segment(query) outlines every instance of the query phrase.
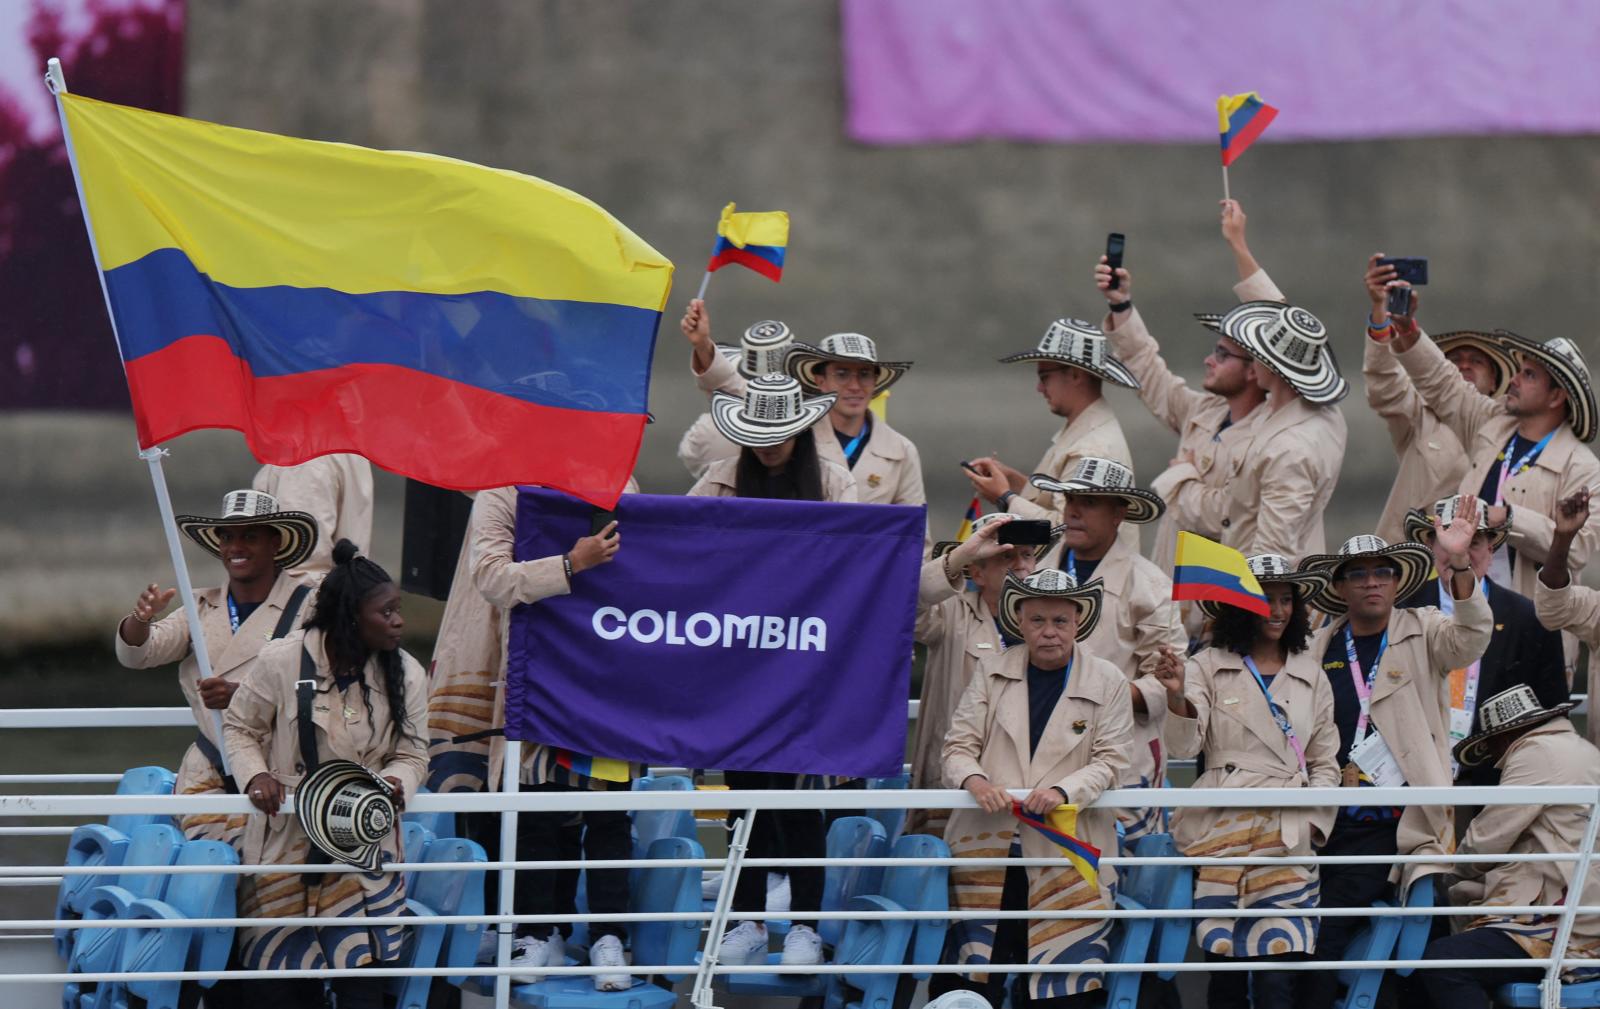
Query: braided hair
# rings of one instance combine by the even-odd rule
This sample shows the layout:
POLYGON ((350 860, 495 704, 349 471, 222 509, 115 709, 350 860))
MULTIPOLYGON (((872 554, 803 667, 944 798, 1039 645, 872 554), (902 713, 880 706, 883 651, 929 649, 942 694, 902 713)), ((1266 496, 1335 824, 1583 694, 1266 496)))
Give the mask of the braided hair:
MULTIPOLYGON (((370 688, 361 673, 373 653, 362 639, 358 627, 361 604, 375 592, 393 584, 393 579, 381 566, 359 553, 359 548, 348 539, 339 539, 333 550, 333 568, 320 584, 312 611, 303 624, 303 628, 321 630, 333 674, 356 674, 368 709, 369 725, 371 716, 370 688)), ((402 736, 409 736, 404 695, 404 668, 400 649, 376 651, 375 656, 382 675, 395 729, 402 736)))

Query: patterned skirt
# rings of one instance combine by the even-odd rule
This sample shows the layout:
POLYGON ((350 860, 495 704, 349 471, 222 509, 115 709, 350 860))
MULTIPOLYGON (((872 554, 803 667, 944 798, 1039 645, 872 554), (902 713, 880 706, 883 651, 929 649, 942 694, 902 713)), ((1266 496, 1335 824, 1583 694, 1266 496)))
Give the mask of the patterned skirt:
MULTIPOLYGON (((1286 864, 1278 865, 1235 865, 1198 867, 1193 904, 1198 909, 1281 909, 1287 911, 1317 908, 1321 889, 1315 865, 1286 864)), ((1288 953, 1314 952, 1318 918, 1288 914, 1283 916, 1238 918, 1218 916, 1200 919, 1195 939, 1202 950, 1219 956, 1249 958, 1288 953)), ((1244 808, 1225 811, 1216 822, 1215 829, 1184 852, 1194 857, 1284 857, 1291 854, 1282 841, 1279 810, 1244 808)))
MULTIPOLYGON (((1082 966, 1105 963, 1109 960, 1111 923, 1108 919, 1060 919, 1030 919, 1028 930, 1028 963, 1082 966)), ((1061 866, 1029 868, 1028 911, 1109 910, 1114 904, 1111 892, 1103 886, 1086 880, 1065 860, 1061 866)), ((952 868, 950 879, 952 903, 959 910, 1001 910, 1006 870, 1002 864, 970 868, 952 868)), ((997 920, 968 919, 954 922, 949 940, 960 965, 985 966, 992 962, 997 920)), ((1087 971, 1065 971, 1057 973, 1037 973, 1029 975, 1030 995, 1036 999, 1078 994, 1103 988, 1103 973, 1087 971)), ((952 839, 952 852, 959 857, 1000 857, 1015 854, 1013 847, 1014 830, 1003 830, 952 839)), ((988 971, 971 971, 970 978, 979 984, 987 980, 988 971)))
MULTIPOLYGON (((221 774, 195 744, 191 744, 184 756, 177 773, 174 792, 179 795, 227 795, 221 774)), ((178 817, 178 825, 187 840, 210 840, 221 841, 240 851, 240 842, 248 817, 244 814, 192 814, 178 817)))

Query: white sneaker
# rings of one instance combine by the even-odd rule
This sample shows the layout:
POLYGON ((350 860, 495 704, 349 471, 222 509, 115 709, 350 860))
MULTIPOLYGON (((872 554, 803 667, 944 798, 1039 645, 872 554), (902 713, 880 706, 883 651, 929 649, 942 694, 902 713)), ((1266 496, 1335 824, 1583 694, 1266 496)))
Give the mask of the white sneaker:
POLYGON ((702 899, 716 901, 721 888, 723 877, 723 871, 706 871, 702 877, 702 899))
POLYGON ((809 926, 793 925, 785 936, 780 964, 791 966, 803 966, 822 964, 822 942, 817 932, 809 926))
MULTIPOLYGON (((616 936, 606 935, 594 942, 590 949, 590 965, 599 968, 627 967, 627 963, 620 940, 616 936)), ((594 975, 594 984, 597 991, 624 991, 632 987, 633 979, 627 971, 594 975)))
POLYGON ((788 874, 769 873, 766 897, 766 910, 770 912, 787 913, 791 906, 791 888, 788 874))
POLYGON ((493 925, 488 925, 481 935, 474 964, 481 965, 493 964, 497 958, 499 934, 493 925))
POLYGON ((768 945, 767 928, 761 923, 750 921, 743 921, 723 935, 719 949, 718 958, 720 964, 735 965, 765 964, 768 945))
POLYGON ((512 974, 511 979, 514 983, 525 984, 537 983, 544 980, 545 976, 539 969, 548 967, 565 965, 565 941, 559 932, 553 932, 549 938, 543 940, 532 937, 514 938, 510 966, 525 969, 525 973, 512 974))

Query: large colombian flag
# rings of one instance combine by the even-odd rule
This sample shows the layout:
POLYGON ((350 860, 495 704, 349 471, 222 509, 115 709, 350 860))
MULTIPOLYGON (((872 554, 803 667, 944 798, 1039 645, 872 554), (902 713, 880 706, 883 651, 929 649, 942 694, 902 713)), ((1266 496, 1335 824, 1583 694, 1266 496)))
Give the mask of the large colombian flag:
POLYGON ((1265 617, 1271 614, 1264 590, 1239 551, 1186 531, 1179 531, 1175 554, 1172 596, 1173 600, 1190 600, 1211 601, 1238 607, 1265 617))
POLYGON ((649 369, 659 317, 670 289, 673 265, 591 200, 536 178, 435 156, 294 139, 157 114, 63 93, 63 107, 130 388, 139 442, 145 448, 201 427, 240 429, 258 460, 287 465, 332 452, 356 452, 387 469, 439 486, 468 490, 517 484, 549 485, 606 507, 614 504, 635 463, 646 420, 649 369))

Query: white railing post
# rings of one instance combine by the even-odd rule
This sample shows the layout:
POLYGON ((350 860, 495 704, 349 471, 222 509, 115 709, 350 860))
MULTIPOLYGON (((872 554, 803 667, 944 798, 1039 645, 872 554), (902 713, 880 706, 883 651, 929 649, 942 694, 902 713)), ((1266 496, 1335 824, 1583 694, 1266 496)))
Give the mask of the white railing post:
POLYGON ((733 893, 748 845, 748 839, 757 811, 751 807, 734 825, 717 901, 709 924, 702 959, 696 974, 690 1001, 697 1009, 715 1009, 712 999, 714 973, 718 963, 721 941, 733 899, 733 893))
MULTIPOLYGON (((504 741, 501 792, 515 796, 520 791, 521 741, 507 737, 504 741)), ((516 859, 518 813, 513 806, 501 811, 500 826, 500 861, 512 861, 516 859)), ((514 912, 515 870, 507 868, 499 871, 499 913, 503 915, 514 912)), ((515 925, 506 921, 497 922, 496 967, 503 968, 508 967, 515 925)), ((496 975, 494 1000, 496 1009, 508 1009, 510 1003, 511 979, 509 973, 496 975)))
POLYGON ((1562 966, 1575 922, 1577 909, 1583 902, 1583 892, 1600 824, 1600 791, 1591 802, 1583 841, 1569 877, 1564 910, 1551 948, 1551 962, 1541 983, 1541 1003, 1544 1009, 1559 1009, 1560 1005, 1562 966))

